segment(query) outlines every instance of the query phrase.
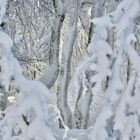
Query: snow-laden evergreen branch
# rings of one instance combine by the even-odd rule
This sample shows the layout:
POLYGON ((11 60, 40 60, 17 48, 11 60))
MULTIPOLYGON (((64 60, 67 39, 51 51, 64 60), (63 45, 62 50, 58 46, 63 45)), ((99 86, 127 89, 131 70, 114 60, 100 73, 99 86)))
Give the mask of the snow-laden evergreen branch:
MULTIPOLYGON (((115 36, 116 38, 114 51, 115 55, 115 59, 114 64, 112 70, 112 77, 103 102, 102 103, 102 107, 97 117, 91 133, 89 137, 90 140, 94 140, 95 139, 100 140, 113 139, 117 140, 118 139, 134 139, 136 140, 140 138, 139 132, 140 126, 138 121, 139 119, 139 109, 135 106, 138 106, 139 94, 139 72, 138 68, 136 64, 138 65, 137 61, 139 57, 136 52, 130 44, 130 42, 134 40, 133 34, 135 25, 135 18, 139 17, 140 11, 140 4, 138 0, 133 1, 131 0, 124 0, 118 7, 115 12, 108 15, 108 18, 111 18, 111 23, 115 28, 115 36), (124 55, 125 55, 129 63, 122 70, 124 55), (123 70, 127 70, 127 75, 122 74, 123 70), (126 82, 123 81, 126 79, 126 82)), ((104 23, 104 17, 96 20, 96 24, 98 27, 99 23, 104 23)), ((110 24, 105 19, 105 23, 108 25, 110 24)))
POLYGON ((2 97, 2 94, 6 94, 10 93, 11 89, 15 94, 15 103, 11 106, 7 107, 5 110, 0 112, 0 139, 3 140, 27 140, 31 139, 50 140, 55 140, 52 130, 48 127, 53 126, 53 127, 58 125, 55 121, 54 123, 56 116, 57 118, 57 112, 55 112, 55 106, 53 102, 52 98, 48 90, 45 85, 38 81, 34 81, 28 80, 22 75, 22 71, 20 66, 18 62, 11 52, 11 48, 13 44, 13 43, 10 37, 5 33, 1 31, 0 32, 0 69, 1 67, 0 74, 0 80, 1 88, 5 89, 4 93, 1 92, 0 96, 2 97))

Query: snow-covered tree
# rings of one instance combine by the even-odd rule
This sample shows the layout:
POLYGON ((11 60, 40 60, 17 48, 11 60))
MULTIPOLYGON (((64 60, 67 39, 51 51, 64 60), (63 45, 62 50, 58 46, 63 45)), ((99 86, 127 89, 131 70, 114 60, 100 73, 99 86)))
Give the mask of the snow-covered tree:
MULTIPOLYGON (((11 38, 7 34, 2 31, 0 31, 0 87, 1 91, 0 96, 1 109, 5 109, 6 110, 0 112, 0 139, 3 140, 27 140, 31 139, 46 140, 54 140, 56 139, 50 127, 51 126, 53 127, 58 125, 56 119, 56 123, 54 118, 57 118, 58 114, 54 104, 51 96, 47 88, 41 83, 37 81, 34 81, 28 80, 22 75, 22 71, 20 66, 18 62, 11 52, 11 47, 13 46, 13 42, 11 38), (8 108, 7 97, 10 93, 15 94, 15 102, 11 107, 10 105, 8 108)), ((0 14, 1 12, 1 17, 1 21, 5 12, 6 5, 6 1, 2 1, 1 4, 1 9, 0 14)))
POLYGON ((105 17, 102 17, 93 21, 98 28, 101 22, 103 28, 106 25, 115 27, 115 34, 114 47, 112 46, 113 52, 114 50, 114 55, 115 59, 112 68, 112 76, 107 89, 105 95, 104 99, 101 104, 102 104, 93 127, 93 129, 89 137, 90 140, 94 140, 95 139, 100 140, 104 140, 108 139, 113 140, 123 139, 121 140, 129 139, 138 140, 140 137, 139 132, 140 128, 139 121, 139 102, 138 104, 139 98, 139 70, 138 65, 139 57, 136 47, 135 43, 139 40, 135 37, 135 33, 137 26, 138 26, 136 22, 140 15, 140 4, 138 0, 133 1, 131 0, 125 0, 117 7, 116 11, 109 14, 105 17), (109 21, 106 19, 110 19, 109 21))
POLYGON ((129 140, 139 140, 140 136, 139 132, 140 128, 139 94, 140 86, 139 76, 140 70, 138 66, 140 57, 140 1, 138 0, 71 0, 50 0, 46 1, 32 0, 16 0, 12 1, 8 1, 7 11, 4 20, 7 25, 2 22, 6 10, 6 0, 1 3, 0 20, 1 26, 5 31, 9 33, 14 41, 15 46, 11 49, 13 42, 9 36, 0 30, 0 103, 1 107, 0 118, 0 140, 63 140, 129 140), (41 82, 34 80, 28 80, 24 76, 18 61, 14 56, 16 56, 21 63, 26 73, 29 67, 32 67, 31 73, 33 74, 33 78, 37 78, 36 73, 42 73, 41 82), (9 96, 15 97, 13 105, 9 101, 9 96), (38 72, 33 69, 40 68, 38 72), (48 61, 40 63, 44 59, 48 61), (30 66, 25 70, 26 65, 30 66), (34 61, 39 66, 34 65, 34 61), (33 62, 31 66, 29 62, 33 62))
POLYGON ((0 139, 3 140, 11 139, 12 140, 25 140, 29 139, 48 140, 55 140, 55 139, 49 126, 50 125, 54 126, 55 124, 57 127, 57 123, 55 123, 55 118, 57 114, 57 112, 53 111, 51 110, 55 110, 55 106, 53 103, 52 98, 47 88, 41 83, 37 81, 35 81, 27 80, 22 74, 21 68, 18 62, 11 52, 12 42, 11 38, 8 35, 1 31, 0 34, 0 59, 0 65, 1 69, 0 73, 1 89, 4 88, 6 92, 2 94, 5 94, 11 90, 16 92, 15 95, 15 103, 11 106, 2 111, 0 115, 0 139))

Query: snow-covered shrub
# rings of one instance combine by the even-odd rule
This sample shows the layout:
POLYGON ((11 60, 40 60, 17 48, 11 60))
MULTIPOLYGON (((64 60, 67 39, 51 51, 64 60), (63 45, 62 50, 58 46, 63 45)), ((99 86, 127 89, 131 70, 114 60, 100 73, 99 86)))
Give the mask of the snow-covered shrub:
MULTIPOLYGON (((112 78, 108 87, 106 91, 106 96, 102 102, 102 106, 94 124, 93 129, 89 136, 89 140, 129 140, 127 139, 134 140, 140 140, 140 134, 139 132, 140 128, 140 122, 139 124, 140 116, 140 112, 138 107, 140 98, 139 94, 140 90, 140 86, 139 75, 140 71, 139 66, 140 59, 137 50, 134 46, 137 40, 134 34, 135 30, 135 24, 136 18, 138 18, 140 14, 140 5, 139 0, 124 0, 118 7, 115 12, 110 13, 107 17, 111 19, 111 24, 109 23, 107 24, 113 25, 115 29, 115 46, 113 49, 115 56, 115 60, 112 69, 112 78)), ((101 17, 99 22, 104 23, 104 17, 101 17)))
POLYGON ((6 34, 4 32, 0 31, 0 81, 1 87, 5 89, 3 94, 8 94, 11 89, 16 92, 15 96, 16 96, 14 104, 8 107, 3 111, 1 111, 0 116, 0 140, 55 140, 55 138, 50 128, 49 127, 51 126, 56 127, 57 125, 54 120, 57 114, 57 112, 55 112, 55 107, 51 96, 48 90, 43 84, 38 81, 34 81, 28 80, 22 75, 22 71, 18 62, 11 52, 12 42, 11 38, 6 34))

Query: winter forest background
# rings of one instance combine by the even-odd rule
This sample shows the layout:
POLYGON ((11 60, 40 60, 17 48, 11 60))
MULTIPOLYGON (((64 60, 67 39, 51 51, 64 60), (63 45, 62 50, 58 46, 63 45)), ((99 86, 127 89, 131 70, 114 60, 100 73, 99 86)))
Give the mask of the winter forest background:
POLYGON ((140 140, 140 0, 6 0, 0 0, 0 140, 140 140))

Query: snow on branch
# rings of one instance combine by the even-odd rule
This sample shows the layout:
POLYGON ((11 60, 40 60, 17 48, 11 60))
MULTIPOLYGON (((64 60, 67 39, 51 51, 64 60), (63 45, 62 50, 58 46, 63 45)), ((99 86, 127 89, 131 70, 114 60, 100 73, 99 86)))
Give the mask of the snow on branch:
POLYGON ((124 0, 118 7, 115 12, 110 13, 105 17, 98 18, 98 20, 94 20, 96 27, 101 26, 101 27, 108 26, 108 27, 113 26, 115 29, 115 48, 113 48, 115 59, 112 69, 112 77, 108 88, 106 91, 106 96, 102 102, 102 106, 96 118, 93 129, 89 137, 90 140, 94 140, 95 139, 100 140, 104 140, 108 139, 112 140, 123 139, 136 139, 134 140, 140 139, 139 131, 140 127, 138 120, 140 115, 139 109, 135 106, 139 106, 138 100, 140 99, 139 92, 139 88, 140 83, 139 78, 139 72, 137 60, 139 60, 139 57, 134 49, 130 44, 131 40, 137 41, 132 35, 134 31, 135 27, 135 20, 140 14, 140 4, 138 0, 132 1, 134 0, 124 0), (128 62, 124 69, 122 66, 124 59, 124 55, 128 56, 125 57, 128 62), (122 69, 126 71, 126 77, 122 73, 122 69), (124 84, 123 81, 127 77, 127 83, 124 84), (104 19, 108 19, 110 18, 109 22, 104 19))
POLYGON ((18 62, 11 52, 12 41, 10 37, 5 33, 1 31, 0 32, 0 65, 1 69, 0 74, 0 80, 1 88, 5 89, 5 93, 1 93, 0 95, 10 93, 11 89, 15 94, 16 98, 15 99, 15 103, 12 105, 6 108, 5 110, 0 112, 0 139, 3 140, 28 140, 32 139, 45 140, 56 140, 52 131, 50 128, 51 125, 57 127, 57 123, 55 122, 54 121, 57 116, 57 112, 54 111, 55 106, 53 102, 52 98, 48 90, 45 85, 38 81, 27 80, 22 74, 22 71, 20 66, 18 62))
POLYGON ((0 25, 2 23, 4 15, 5 15, 6 10, 7 0, 1 0, 0 3, 0 25))

